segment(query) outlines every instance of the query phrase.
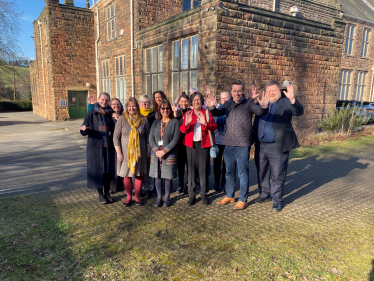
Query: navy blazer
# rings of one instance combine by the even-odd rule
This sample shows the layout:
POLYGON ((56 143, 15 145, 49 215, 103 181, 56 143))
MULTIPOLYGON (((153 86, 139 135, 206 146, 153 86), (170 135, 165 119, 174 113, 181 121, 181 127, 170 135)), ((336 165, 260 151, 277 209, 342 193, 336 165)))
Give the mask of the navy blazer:
MULTIPOLYGON (((304 114, 304 109, 301 103, 296 99, 295 103, 291 104, 289 98, 281 97, 277 105, 274 116, 273 123, 273 129, 275 140, 278 150, 282 153, 287 152, 300 146, 295 132, 291 122, 292 120, 292 116, 300 116, 304 114)), ((258 129, 260 117, 256 116, 255 118, 252 135, 252 143, 254 142, 258 143, 258 129)))

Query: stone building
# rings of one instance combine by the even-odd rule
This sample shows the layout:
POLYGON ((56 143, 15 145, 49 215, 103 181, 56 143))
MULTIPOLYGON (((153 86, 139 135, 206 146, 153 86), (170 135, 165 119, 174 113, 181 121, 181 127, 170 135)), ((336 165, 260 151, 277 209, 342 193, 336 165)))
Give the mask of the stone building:
MULTIPOLYGON (((88 64, 96 70, 96 76, 84 80, 78 72, 73 78, 91 82, 90 91, 98 93, 105 91, 125 102, 127 97, 145 93, 151 95, 154 90, 162 89, 170 99, 175 99, 177 85, 182 85, 185 91, 194 86, 203 91, 205 84, 209 84, 216 95, 225 90, 230 90, 232 79, 242 79, 247 85, 255 84, 261 91, 269 80, 289 80, 295 85, 298 97, 305 106, 305 115, 294 122, 298 129, 315 128, 328 106, 334 106, 338 96, 340 68, 344 50, 344 38, 346 23, 342 17, 342 9, 340 4, 334 0, 319 1, 305 0, 238 0, 205 0, 199 1, 185 0, 100 0, 87 9, 77 9, 90 15, 91 23, 91 31, 87 35, 92 43, 91 54, 85 53, 88 64)), ((62 96, 68 92, 66 80, 59 84, 62 96)), ((37 53, 35 71, 41 77, 40 58, 37 53)), ((74 6, 54 4, 55 9, 72 10, 74 6)), ((38 78, 38 96, 43 97, 42 84, 38 78)), ((56 82, 60 79, 51 73, 49 78, 56 82)), ((39 108, 43 105, 43 99, 40 99, 39 108)), ((54 88, 48 80, 46 85, 50 85, 50 89, 54 88)), ((51 1, 46 0, 46 5, 51 5, 51 1)), ((38 30, 34 25, 34 34, 38 30)), ((72 37, 74 32, 67 32, 72 37)))

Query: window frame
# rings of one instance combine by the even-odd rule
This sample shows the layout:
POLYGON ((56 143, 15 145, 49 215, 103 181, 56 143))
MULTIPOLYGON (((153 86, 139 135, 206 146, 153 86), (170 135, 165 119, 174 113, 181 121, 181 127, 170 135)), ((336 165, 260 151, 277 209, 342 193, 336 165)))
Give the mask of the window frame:
POLYGON ((121 55, 114 58, 115 62, 115 79, 116 98, 120 100, 122 104, 125 104, 127 99, 127 91, 126 74, 126 70, 125 55, 121 55))
POLYGON ((102 60, 102 86, 103 92, 107 92, 110 96, 111 94, 111 86, 110 63, 110 58, 102 60))
POLYGON ((352 74, 352 70, 346 69, 342 69, 340 72, 339 82, 338 99, 339 100, 349 100, 349 96, 351 85, 352 74))
POLYGON ((369 41, 370 31, 372 31, 368 28, 364 28, 363 33, 362 43, 361 48, 361 57, 367 58, 368 56, 367 52, 368 54, 369 41), (365 37, 365 33, 366 31, 366 35, 365 37))
POLYGON ((177 96, 177 86, 182 86, 184 91, 188 92, 191 87, 197 87, 198 83, 198 77, 199 55, 199 34, 190 34, 190 35, 171 41, 172 47, 172 54, 171 75, 171 79, 172 83, 170 83, 172 99, 175 100, 177 96), (185 39, 188 42, 187 47, 187 68, 184 62, 186 62, 185 58, 184 45, 185 39), (176 57, 176 45, 178 45, 178 54, 176 57), (195 53, 193 47, 197 46, 196 47, 196 51, 195 53), (195 84, 191 81, 195 78, 195 84), (187 83, 185 83, 184 79, 187 79, 187 83), (196 38, 196 42, 194 42, 194 38, 196 38), (195 74, 194 78, 191 75, 195 74), (195 60, 192 59, 196 56, 195 60))
POLYGON ((354 34, 355 28, 356 26, 352 24, 347 24, 346 40, 345 45, 345 55, 352 55, 352 54, 354 47, 354 38, 355 32, 354 34))
POLYGON ((158 44, 156 45, 150 46, 144 49, 144 90, 147 95, 151 97, 153 92, 159 90, 163 91, 164 89, 163 85, 164 55, 164 44, 158 44), (149 56, 149 62, 147 59, 149 56))
POLYGON ((106 41, 110 41, 116 39, 116 8, 115 3, 110 3, 112 4, 108 4, 105 8, 106 22, 106 41))
POLYGON ((363 99, 366 86, 366 76, 368 72, 366 71, 356 71, 356 80, 354 94, 354 100, 357 101, 362 101, 363 99))

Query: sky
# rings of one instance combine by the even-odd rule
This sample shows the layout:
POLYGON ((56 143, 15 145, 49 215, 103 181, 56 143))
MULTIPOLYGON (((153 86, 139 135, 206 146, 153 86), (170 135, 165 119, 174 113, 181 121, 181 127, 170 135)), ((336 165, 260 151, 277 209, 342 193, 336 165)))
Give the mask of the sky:
MULTIPOLYGON (((20 22, 21 32, 18 38, 20 47, 22 53, 18 56, 23 56, 31 60, 35 60, 35 47, 33 37, 33 27, 32 23, 36 20, 42 11, 45 5, 45 0, 14 0, 18 6, 18 11, 22 13, 22 17, 20 18, 20 22)), ((74 5, 78 7, 85 7, 86 0, 74 0, 74 5)), ((60 0, 60 3, 63 4, 64 0, 60 0)), ((92 6, 92 0, 88 1, 92 6)))

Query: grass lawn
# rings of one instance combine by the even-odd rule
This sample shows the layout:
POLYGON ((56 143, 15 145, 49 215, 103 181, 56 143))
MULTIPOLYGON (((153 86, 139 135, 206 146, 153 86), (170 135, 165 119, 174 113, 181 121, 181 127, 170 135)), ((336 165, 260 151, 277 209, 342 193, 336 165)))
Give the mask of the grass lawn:
MULTIPOLYGON (((13 88, 13 68, 12 66, 8 66, 11 67, 11 70, 0 69, 0 78, 4 83, 5 85, 3 86, 13 88)), ((30 72, 29 68, 27 67, 25 67, 15 66, 16 74, 16 79, 21 76, 30 72)), ((17 85, 17 80, 16 83, 17 85)))
MULTIPOLYGON (((120 200, 124 198, 123 192, 117 195, 118 202, 108 205, 99 205, 94 191, 88 190, 84 187, 29 195, 0 198, 0 280, 374 280, 374 226, 373 185, 366 178, 345 191, 353 190, 352 196, 344 197, 335 181, 331 181, 288 203, 282 213, 271 212, 271 203, 253 204, 243 211, 235 212, 231 206, 218 206, 215 202, 224 195, 211 193, 214 203, 207 207, 200 202, 188 208, 186 196, 173 193, 173 207, 153 208, 154 198, 147 199, 144 206, 123 207, 120 200)), ((312 147, 300 148, 292 153, 291 160, 321 157, 374 157, 374 135, 312 147)), ((374 159, 369 161, 367 170, 351 169, 349 176, 359 178, 371 168, 374 159)), ((254 184, 250 189, 251 200, 257 197, 254 184)), ((337 183, 350 182, 346 177, 341 177, 337 183)))

